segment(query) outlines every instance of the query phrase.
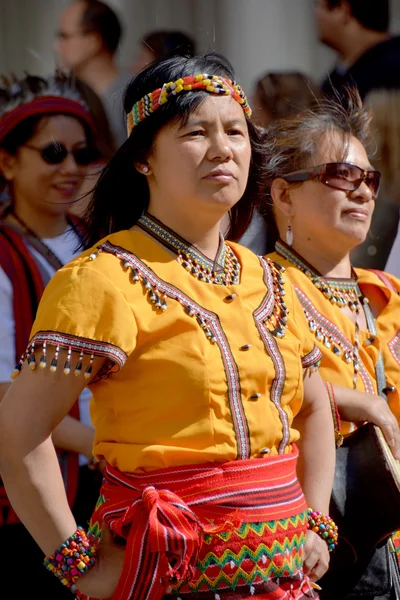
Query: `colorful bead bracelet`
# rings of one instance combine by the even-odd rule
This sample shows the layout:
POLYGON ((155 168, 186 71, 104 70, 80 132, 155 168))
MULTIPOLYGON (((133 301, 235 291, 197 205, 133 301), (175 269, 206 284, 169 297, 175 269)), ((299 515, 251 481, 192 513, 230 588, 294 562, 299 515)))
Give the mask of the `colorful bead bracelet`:
POLYGON ((133 128, 150 115, 158 108, 162 105, 168 102, 169 98, 176 95, 181 92, 186 92, 200 90, 215 94, 230 95, 241 105, 245 113, 250 117, 251 115, 251 109, 243 90, 239 85, 227 78, 214 75, 201 74, 191 76, 187 76, 165 84, 161 87, 146 95, 134 104, 130 112, 127 116, 127 120, 128 136, 132 132, 133 128))
POLYGON ((316 533, 327 543, 329 552, 330 552, 334 549, 338 542, 338 529, 334 521, 329 517, 320 512, 314 511, 310 507, 308 510, 308 528, 316 533))
POLYGON ((78 527, 74 534, 69 537, 55 552, 54 555, 49 556, 44 559, 44 566, 59 579, 61 583, 73 592, 77 591, 75 582, 83 575, 95 564, 96 560, 97 547, 92 538, 88 537, 85 531, 82 527, 78 527))

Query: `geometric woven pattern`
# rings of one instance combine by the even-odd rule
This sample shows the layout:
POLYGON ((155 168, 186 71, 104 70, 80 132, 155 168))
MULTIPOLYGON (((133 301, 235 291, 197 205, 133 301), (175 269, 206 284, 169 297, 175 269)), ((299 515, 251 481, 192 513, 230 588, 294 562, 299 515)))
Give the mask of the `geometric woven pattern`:
POLYGON ((93 516, 90 533, 96 536, 101 535, 101 525, 105 522, 116 536, 126 541, 123 572, 113 596, 114 600, 157 600, 168 597, 185 597, 189 600, 241 600, 257 595, 268 600, 300 600, 312 591, 309 580, 301 573, 306 530, 306 503, 296 475, 297 450, 295 445, 290 453, 271 457, 267 460, 243 460, 215 465, 184 465, 147 473, 124 473, 107 463, 103 476, 102 494, 93 516))
POLYGON ((244 585, 251 587, 262 582, 266 582, 272 578, 287 577, 295 577, 301 573, 305 535, 306 512, 292 518, 262 523, 243 524, 236 530, 228 532, 205 536, 193 579, 189 583, 184 582, 172 589, 181 596, 187 594, 212 592, 220 594, 224 590, 234 590, 244 585))

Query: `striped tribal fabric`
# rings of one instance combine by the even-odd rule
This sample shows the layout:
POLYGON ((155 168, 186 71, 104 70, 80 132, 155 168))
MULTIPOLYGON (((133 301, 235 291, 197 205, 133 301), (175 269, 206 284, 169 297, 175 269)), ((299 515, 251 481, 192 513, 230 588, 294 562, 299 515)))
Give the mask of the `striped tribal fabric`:
MULTIPOLYGON (((158 600, 172 587, 177 587, 195 578, 201 548, 207 535, 224 534, 237 530, 244 524, 289 519, 304 512, 308 508, 296 475, 297 450, 294 445, 290 454, 254 459, 171 468, 141 474, 125 474, 107 464, 101 493, 106 502, 99 503, 91 522, 98 524, 95 533, 99 534, 101 525, 105 521, 115 534, 127 540, 124 568, 113 600, 158 600)), ((299 539, 306 529, 305 520, 296 542, 300 547, 303 543, 299 539)))

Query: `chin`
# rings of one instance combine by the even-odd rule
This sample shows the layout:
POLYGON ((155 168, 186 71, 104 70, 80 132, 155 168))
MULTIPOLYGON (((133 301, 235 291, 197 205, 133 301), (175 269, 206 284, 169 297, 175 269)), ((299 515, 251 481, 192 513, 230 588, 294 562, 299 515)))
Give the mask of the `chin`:
POLYGON ((354 230, 350 232, 346 232, 345 235, 347 243, 350 249, 352 249, 357 246, 361 245, 365 240, 367 236, 368 232, 363 229, 358 229, 360 230, 354 230))
POLYGON ((227 194, 216 194, 212 196, 205 198, 203 204, 204 204, 210 207, 214 206, 217 209, 228 211, 234 206, 236 205, 238 201, 237 196, 233 197, 227 194))

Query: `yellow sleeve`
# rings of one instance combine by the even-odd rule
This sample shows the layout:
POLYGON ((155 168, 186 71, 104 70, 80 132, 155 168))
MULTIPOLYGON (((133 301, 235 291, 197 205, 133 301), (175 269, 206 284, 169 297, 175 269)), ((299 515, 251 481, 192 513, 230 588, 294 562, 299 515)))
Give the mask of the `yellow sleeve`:
POLYGON ((122 292, 109 277, 86 261, 83 265, 81 259, 77 259, 56 273, 46 288, 40 303, 31 334, 31 339, 25 356, 20 359, 19 371, 25 359, 31 368, 50 366, 51 371, 59 367, 57 363, 59 350, 66 350, 68 357, 62 366, 67 374, 74 371, 77 376, 82 370, 88 379, 91 375, 91 364, 95 356, 107 358, 105 366, 101 371, 101 377, 122 367, 135 346, 137 327, 133 312, 122 292), (55 355, 50 365, 47 365, 46 350, 49 345, 55 347, 55 355))

